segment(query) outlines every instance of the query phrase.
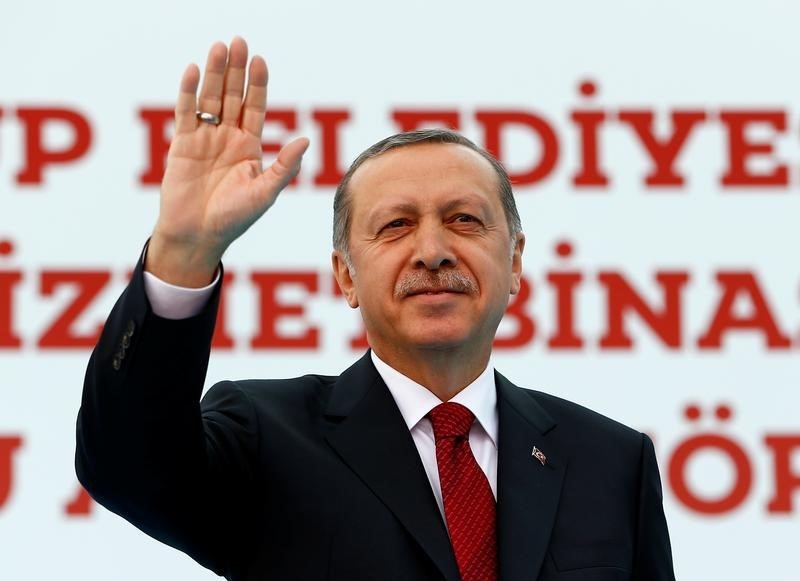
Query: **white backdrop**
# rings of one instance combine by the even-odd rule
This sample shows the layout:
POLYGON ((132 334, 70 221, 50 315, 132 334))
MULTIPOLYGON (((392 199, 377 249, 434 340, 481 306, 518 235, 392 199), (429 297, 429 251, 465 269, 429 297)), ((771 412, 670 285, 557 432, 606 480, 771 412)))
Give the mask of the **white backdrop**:
POLYGON ((31 1, 4 6, 0 20, 0 574, 3 579, 211 579, 213 575, 80 496, 72 465, 75 421, 89 342, 116 298, 156 217, 158 187, 143 180, 162 134, 149 112, 170 108, 184 64, 203 61, 210 42, 240 34, 271 64, 270 103, 284 115, 268 124, 268 142, 306 134, 313 141, 299 180, 225 258, 234 279, 228 287, 225 331, 233 344, 214 353, 207 385, 223 378, 337 373, 361 353, 348 344, 359 328, 358 316, 333 294, 329 271, 331 185, 324 183, 366 146, 399 129, 396 112, 446 111, 467 136, 486 144, 488 119, 503 112, 507 121, 498 132, 501 157, 518 177, 517 198, 527 236, 526 273, 532 292, 500 329, 513 346, 496 349, 494 362, 512 381, 577 401, 653 435, 661 466, 677 576, 680 580, 797 580, 796 551, 800 537, 800 362, 800 267, 798 259, 800 124, 797 22, 800 8, 790 2, 420 2, 244 2, 175 4, 146 0, 127 4, 31 1), (276 347, 267 336, 300 337, 316 327, 317 343, 309 347, 276 347), (261 301, 297 306, 302 312, 270 319, 261 301), (277 283, 275 294, 251 276, 256 272, 277 283), (287 283, 286 272, 301 272, 306 286, 287 283), (654 164, 652 150, 664 166, 649 185, 654 164), (513 123, 510 111, 538 124, 513 123), (555 251, 564 242, 573 250, 567 258, 555 251), (579 90, 586 81, 595 84, 593 96, 579 90), (566 348, 552 337, 582 344, 566 348), (80 293, 88 300, 68 310, 80 293), (538 166, 545 175, 524 177, 538 166))

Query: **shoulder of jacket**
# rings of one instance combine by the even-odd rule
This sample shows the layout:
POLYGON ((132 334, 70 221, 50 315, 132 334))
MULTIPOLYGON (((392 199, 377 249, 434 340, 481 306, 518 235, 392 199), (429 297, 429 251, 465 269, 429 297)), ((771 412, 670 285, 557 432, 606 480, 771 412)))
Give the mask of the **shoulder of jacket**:
POLYGON ((628 442, 636 447, 641 446, 643 434, 639 431, 611 418, 582 405, 545 392, 520 388, 536 400, 553 418, 561 428, 588 434, 594 437, 607 437, 628 442))

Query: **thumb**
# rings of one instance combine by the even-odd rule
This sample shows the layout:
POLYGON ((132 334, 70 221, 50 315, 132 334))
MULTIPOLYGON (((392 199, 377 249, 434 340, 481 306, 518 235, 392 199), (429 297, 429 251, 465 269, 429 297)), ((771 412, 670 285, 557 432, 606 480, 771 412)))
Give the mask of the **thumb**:
POLYGON ((305 137, 300 137, 285 145, 280 151, 275 161, 263 172, 259 178, 266 193, 275 195, 281 190, 296 176, 300 169, 303 155, 309 146, 309 140, 305 137))

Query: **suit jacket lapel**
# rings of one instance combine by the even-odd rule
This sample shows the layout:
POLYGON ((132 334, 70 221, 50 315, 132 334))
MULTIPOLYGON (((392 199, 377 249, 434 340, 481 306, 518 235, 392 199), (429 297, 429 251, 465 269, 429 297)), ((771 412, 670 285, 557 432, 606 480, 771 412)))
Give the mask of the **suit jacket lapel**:
POLYGON ((500 578, 504 581, 529 581, 537 578, 545 556, 556 514, 567 458, 558 448, 551 431, 556 427, 555 422, 535 400, 533 394, 513 385, 499 373, 495 373, 498 396, 499 428, 498 457, 498 494, 497 517, 500 578), (534 445, 547 456, 544 464, 531 455, 534 445))
POLYGON ((344 461, 387 506, 438 567, 447 581, 459 581, 459 574, 447 531, 434 497, 416 447, 399 410, 367 353, 340 376, 333 388, 326 414, 332 425, 326 439, 344 461))

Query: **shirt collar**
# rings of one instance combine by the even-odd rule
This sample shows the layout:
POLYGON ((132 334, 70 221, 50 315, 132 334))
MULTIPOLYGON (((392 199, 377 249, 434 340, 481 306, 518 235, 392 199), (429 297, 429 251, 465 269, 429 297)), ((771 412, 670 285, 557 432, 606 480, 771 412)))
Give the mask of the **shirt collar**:
MULTIPOLYGON (((371 350, 371 358, 379 374, 387 386, 399 409, 409 429, 413 429, 431 410, 442 402, 439 398, 425 387, 409 378, 390 366, 382 360, 371 350)), ((490 363, 482 373, 471 383, 453 397, 450 401, 464 405, 473 413, 481 426, 496 446, 498 430, 497 399, 493 365, 490 363)))

